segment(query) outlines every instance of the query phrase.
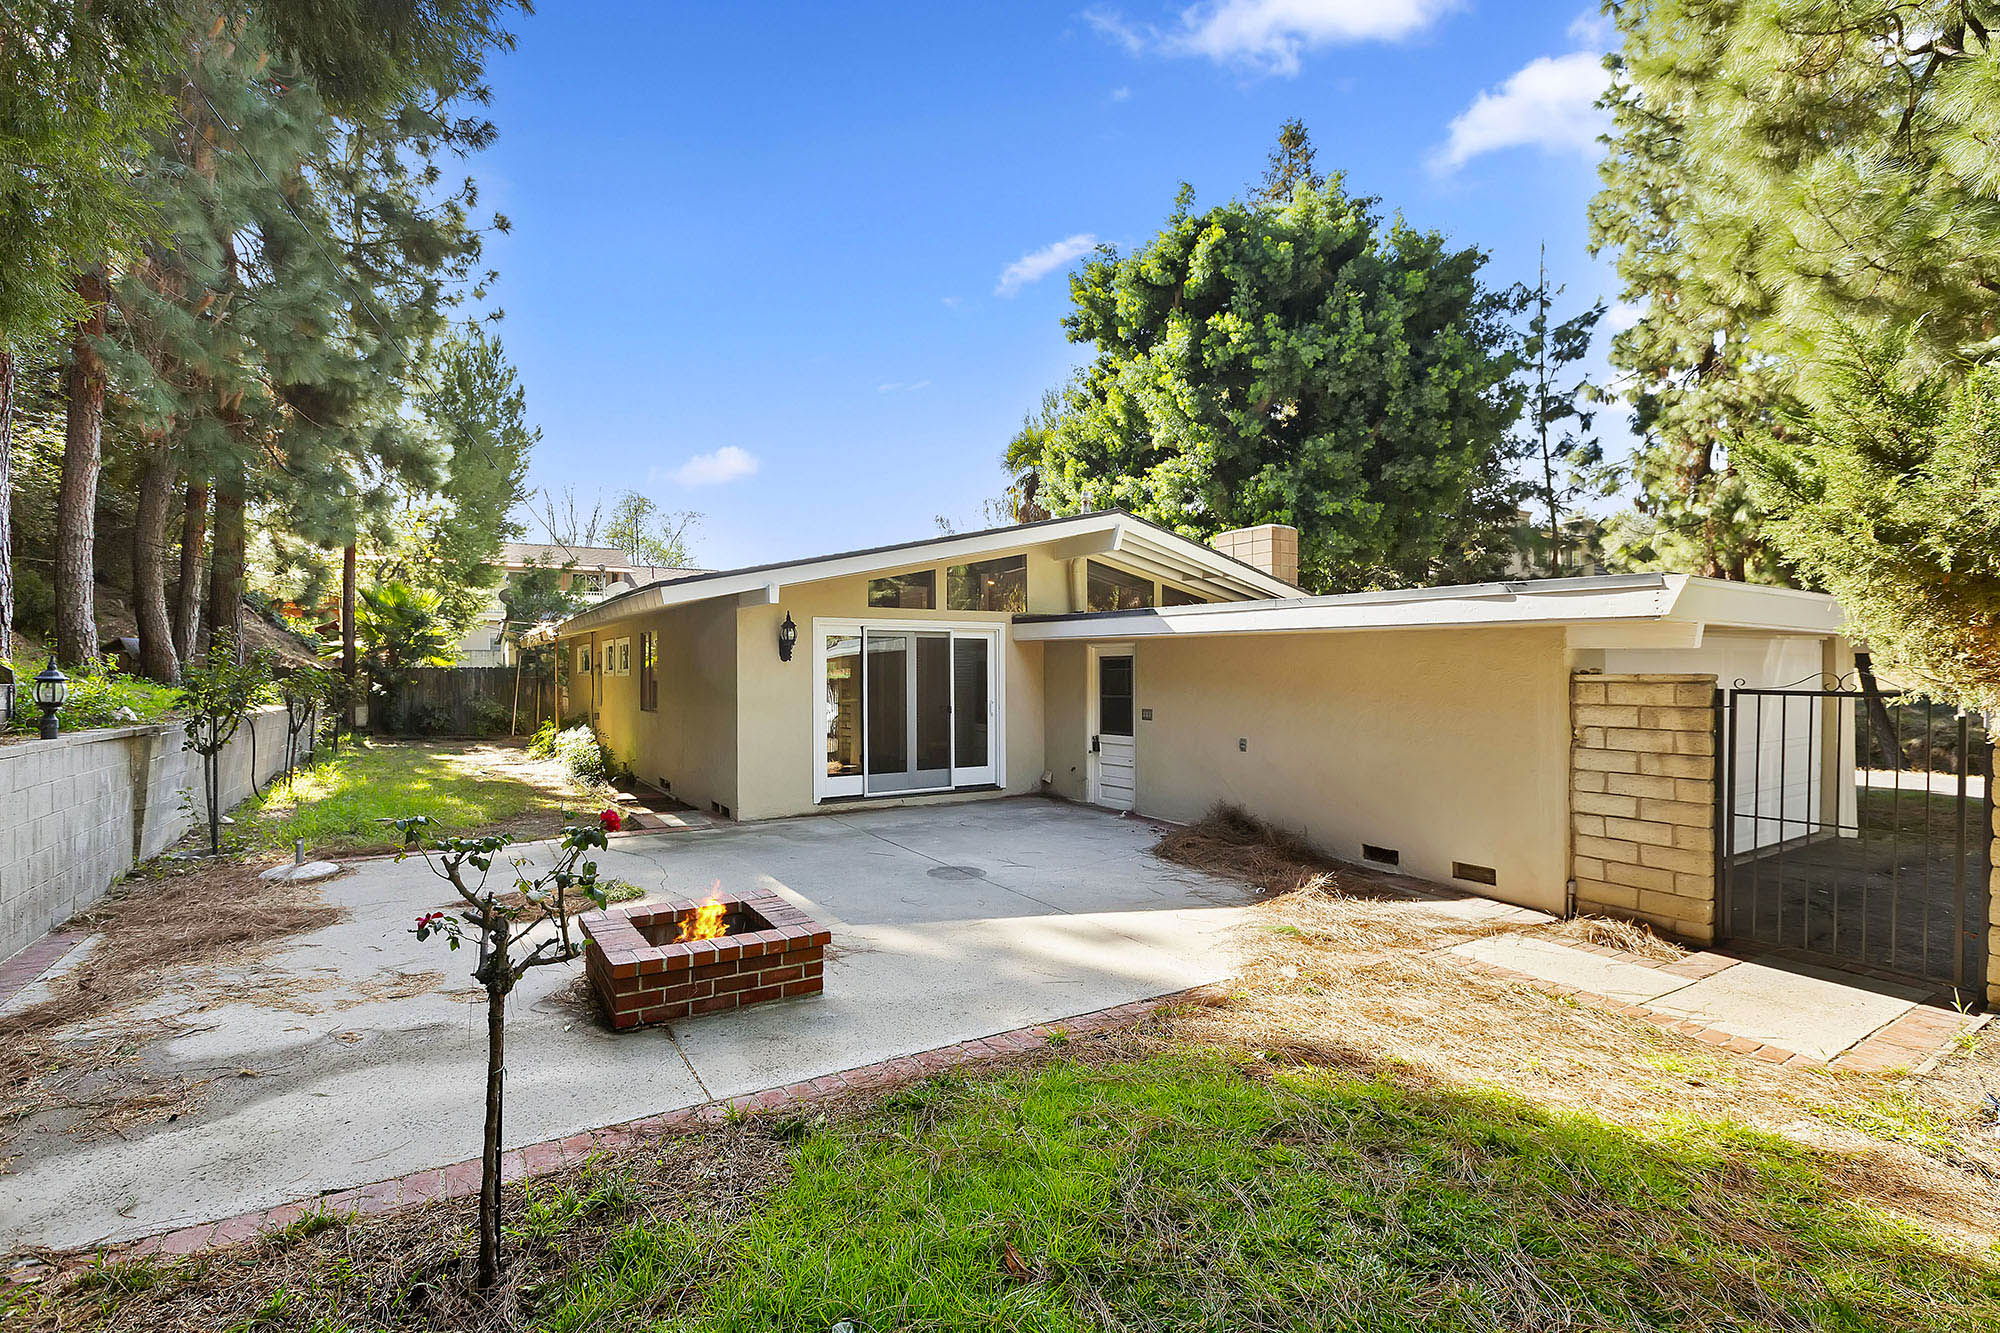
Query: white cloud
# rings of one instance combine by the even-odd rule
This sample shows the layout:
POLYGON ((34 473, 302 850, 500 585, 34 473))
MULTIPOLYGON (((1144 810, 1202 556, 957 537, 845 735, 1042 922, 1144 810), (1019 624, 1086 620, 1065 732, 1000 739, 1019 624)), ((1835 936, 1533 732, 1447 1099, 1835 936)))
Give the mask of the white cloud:
POLYGON ((1181 11, 1176 22, 1163 26, 1132 23, 1116 10, 1090 9, 1084 15, 1098 30, 1133 54, 1153 53, 1177 56, 1198 56, 1263 73, 1291 76, 1299 72, 1303 53, 1323 47, 1369 41, 1395 41, 1412 35, 1460 5, 1460 0, 1204 0, 1181 11))
POLYGON ((760 466, 760 459, 738 446, 725 445, 712 452, 693 456, 663 475, 681 485, 691 487, 723 484, 755 474, 760 466))
POLYGON ((1616 24, 1612 17, 1595 8, 1582 11, 1570 24, 1567 31, 1570 38, 1578 47, 1601 51, 1610 48, 1616 36, 1616 24))
POLYGON ((1606 322, 1614 332, 1622 332, 1635 326, 1644 315, 1644 307, 1636 303, 1620 302, 1610 307, 1606 315, 1606 322))
POLYGON ((1022 287, 1036 282, 1067 265, 1097 247, 1095 234, 1079 233, 1026 254, 1003 270, 995 290, 997 295, 1014 296, 1022 287))
POLYGON ((1480 93, 1470 106, 1450 123, 1447 142, 1431 157, 1433 169, 1447 173, 1483 153, 1521 146, 1536 146, 1549 151, 1594 151, 1596 138, 1609 127, 1609 114, 1593 105, 1605 88, 1608 76, 1596 51, 1581 51, 1555 57, 1540 56, 1509 77, 1498 89, 1480 93))
POLYGON ((902 382, 888 382, 878 385, 878 393, 886 394, 898 392, 915 392, 928 387, 932 382, 928 379, 908 383, 902 382))
POLYGON ((1121 86, 1112 90, 1110 94, 1110 100, 1115 103, 1124 102, 1130 99, 1132 90, 1127 86, 1121 86))

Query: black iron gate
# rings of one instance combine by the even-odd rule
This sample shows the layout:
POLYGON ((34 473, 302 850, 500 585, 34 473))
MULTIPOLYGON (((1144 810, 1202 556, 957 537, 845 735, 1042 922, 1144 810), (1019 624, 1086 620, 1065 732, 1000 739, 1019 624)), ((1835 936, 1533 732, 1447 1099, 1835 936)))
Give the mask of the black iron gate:
POLYGON ((1721 700, 1717 740, 1723 779, 1718 788, 1719 929, 1724 938, 1953 985, 1977 997, 1984 987, 1992 832, 1992 750, 1983 720, 1934 702, 1887 692, 1826 688, 1749 689, 1740 682, 1721 700))

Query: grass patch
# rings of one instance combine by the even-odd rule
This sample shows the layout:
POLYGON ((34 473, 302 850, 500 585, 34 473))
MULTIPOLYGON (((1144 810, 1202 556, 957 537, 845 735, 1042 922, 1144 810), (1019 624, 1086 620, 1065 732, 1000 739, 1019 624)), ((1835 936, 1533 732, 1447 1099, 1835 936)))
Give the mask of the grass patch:
POLYGON ((706 1331, 828 1327, 845 1318, 865 1328, 1178 1329, 1848 1328, 1942 1330, 1979 1326, 2000 1304, 2000 1276, 1991 1265, 1939 1249, 1911 1228, 1843 1198, 1803 1147, 1707 1122, 1641 1135, 1587 1115, 1551 1116, 1503 1094, 1421 1088, 1307 1068, 1274 1071, 1211 1054, 1175 1053, 1103 1067, 1065 1061, 953 1088, 814 1135, 798 1149, 792 1183, 744 1224, 718 1235, 693 1224, 633 1228, 563 1285, 542 1326, 553 1330, 624 1326, 671 1315, 671 1327, 706 1331))
POLYGON ((289 850, 296 839, 304 839, 308 850, 333 854, 392 850, 398 845, 384 820, 426 814, 454 835, 501 829, 529 838, 551 836, 563 826, 565 812, 576 812, 588 806, 588 794, 567 784, 550 765, 530 763, 521 751, 492 746, 453 746, 360 741, 270 790, 237 812, 238 825, 251 848, 289 850))

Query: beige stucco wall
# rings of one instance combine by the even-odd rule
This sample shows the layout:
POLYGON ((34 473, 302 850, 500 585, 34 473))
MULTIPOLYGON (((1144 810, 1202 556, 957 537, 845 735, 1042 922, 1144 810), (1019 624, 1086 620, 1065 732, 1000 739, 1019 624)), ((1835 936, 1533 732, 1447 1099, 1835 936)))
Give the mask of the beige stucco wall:
POLYGON ((732 600, 689 605, 626 619, 562 644, 567 653, 577 641, 595 641, 594 658, 600 658, 605 644, 630 637, 633 657, 629 675, 610 675, 598 670, 588 687, 571 677, 572 708, 579 708, 586 687, 598 691, 598 731, 617 758, 641 778, 666 788, 683 801, 705 810, 715 803, 734 809, 738 793, 738 765, 735 607, 732 600), (639 710, 638 636, 648 629, 659 633, 659 708, 654 713, 639 710))
MULTIPOLYGON (((1494 868, 1497 884, 1462 886, 1507 901, 1558 912, 1564 908, 1568 850, 1569 686, 1562 630, 1481 628, 1139 640, 1134 649, 1138 812, 1174 820, 1194 820, 1216 802, 1231 802, 1297 831, 1334 856, 1359 860, 1363 843, 1397 850, 1402 872, 1451 884, 1454 861, 1494 868)), ((1044 659, 1048 736, 1046 760, 1060 793, 1080 798, 1086 781, 1085 654, 1081 644, 1050 645, 1044 659)))
MULTIPOLYGON (((815 723, 815 707, 822 685, 815 677, 813 643, 816 619, 884 624, 906 621, 1000 627, 1005 695, 1003 790, 1015 793, 1035 790, 1042 770, 1041 645, 1015 643, 1007 629, 1012 617, 1004 613, 870 608, 867 604, 867 577, 857 577, 785 587, 777 604, 743 608, 738 614, 740 802, 737 818, 760 819, 812 812, 814 763, 824 761, 824 741, 815 723), (800 629, 792 661, 780 662, 776 647, 778 628, 788 613, 800 629)), ((1060 577, 1049 562, 1030 561, 1029 576, 1030 605, 1041 598, 1047 585, 1060 593, 1060 577)), ((944 598, 943 569, 937 575, 938 599, 944 598)))

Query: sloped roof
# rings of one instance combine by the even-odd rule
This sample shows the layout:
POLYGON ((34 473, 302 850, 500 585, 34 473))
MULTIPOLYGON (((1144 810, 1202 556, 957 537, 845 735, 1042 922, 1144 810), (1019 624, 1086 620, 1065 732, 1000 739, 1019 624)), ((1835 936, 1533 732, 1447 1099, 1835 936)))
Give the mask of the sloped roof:
POLYGON ((1238 597, 1273 598, 1297 595, 1298 588, 1260 569, 1125 512, 1110 510, 788 561, 666 579, 606 599, 564 622, 565 633, 660 608, 721 597, 754 594, 774 597, 781 586, 974 558, 980 555, 1027 546, 1052 546, 1074 555, 1103 554, 1156 576, 1238 597))

